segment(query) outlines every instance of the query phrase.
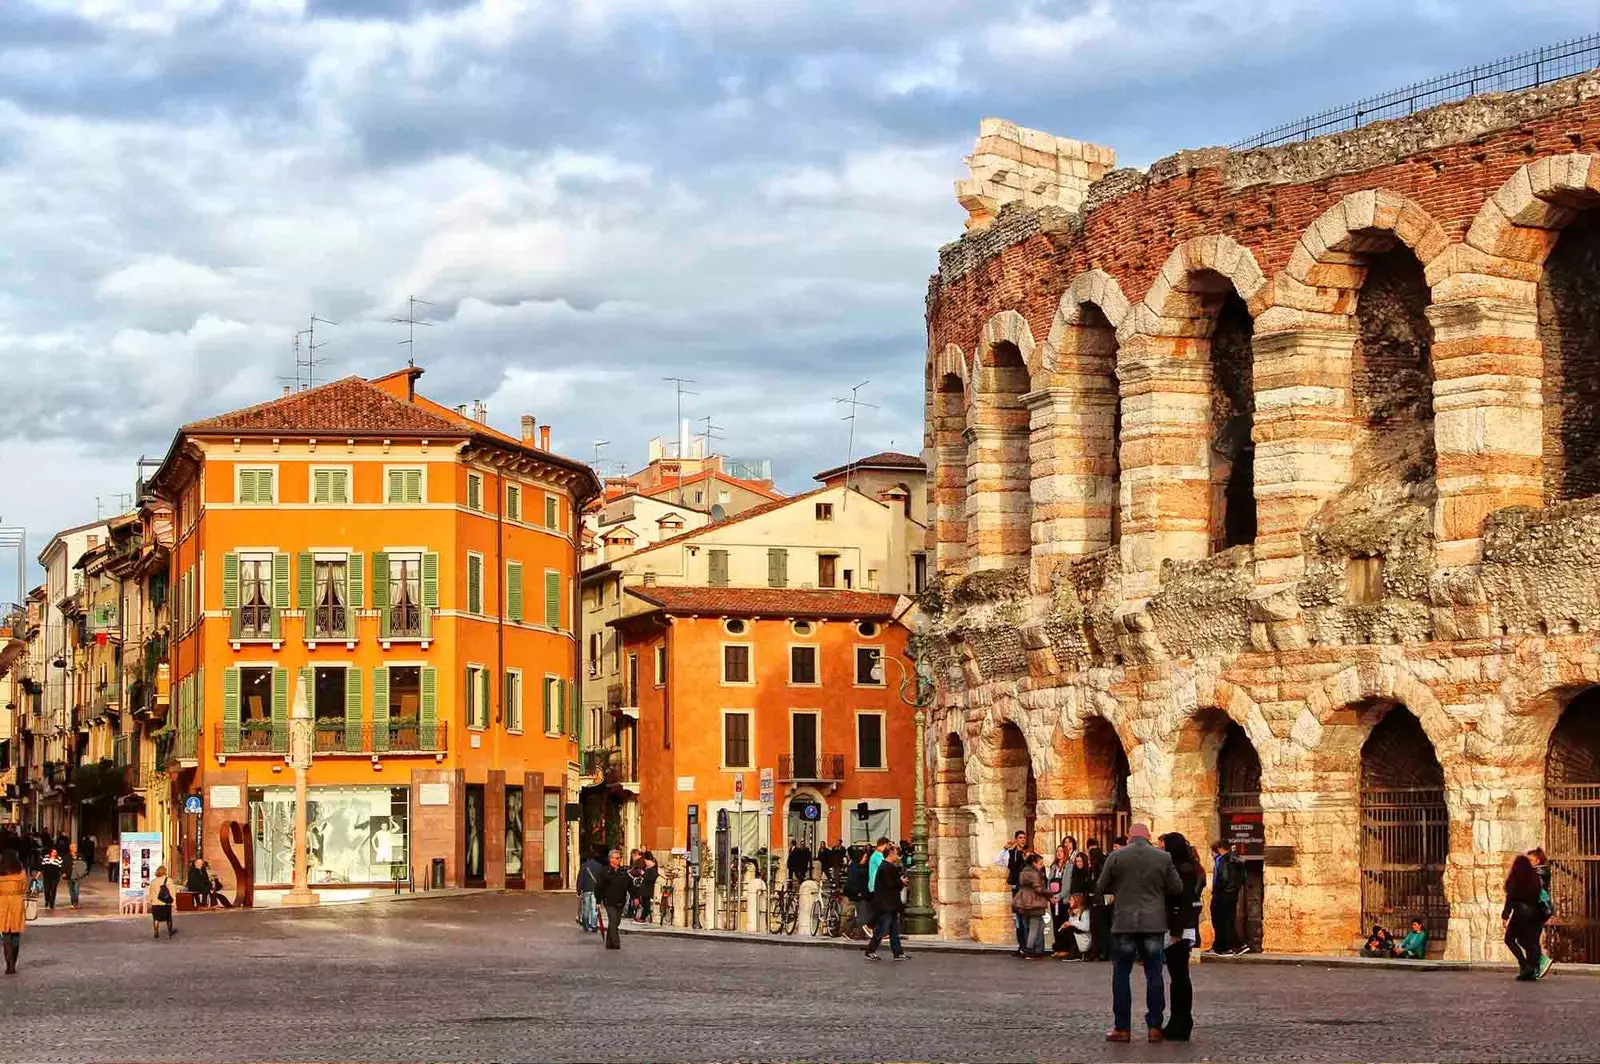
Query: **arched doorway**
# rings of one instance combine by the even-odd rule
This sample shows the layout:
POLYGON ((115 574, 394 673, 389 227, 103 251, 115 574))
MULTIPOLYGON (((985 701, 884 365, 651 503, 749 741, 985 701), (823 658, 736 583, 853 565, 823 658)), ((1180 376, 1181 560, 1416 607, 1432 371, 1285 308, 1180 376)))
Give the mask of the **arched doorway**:
POLYGON ((1030 415, 1021 398, 1030 391, 1029 374, 1020 347, 1005 339, 981 348, 974 370, 974 404, 966 435, 969 440, 967 502, 969 516, 967 554, 970 572, 1026 564, 1031 551, 1029 458, 1030 415))
POLYGON ((1553 958, 1567 962, 1600 963, 1600 688, 1589 688, 1567 705, 1550 739, 1545 768, 1546 815, 1545 846, 1552 870, 1551 895, 1557 912, 1547 928, 1546 947, 1553 958))
POLYGON ((934 772, 933 888, 940 932, 947 937, 967 937, 970 932, 970 908, 972 888, 972 869, 977 857, 972 851, 971 829, 964 745, 959 734, 950 733, 940 746, 934 772))
POLYGON ((792 793, 789 799, 786 812, 786 836, 788 841, 803 843, 814 855, 825 838, 828 811, 826 803, 819 795, 809 790, 799 790, 792 793))
POLYGON ((1255 543, 1258 519, 1254 492, 1253 389, 1253 323, 1245 303, 1226 278, 1207 270, 1203 282, 1224 292, 1216 313, 1211 339, 1212 378, 1210 391, 1211 409, 1210 471, 1211 487, 1211 548, 1213 553, 1236 546, 1255 543))
POLYGON ((1600 211, 1589 210, 1564 228, 1545 262, 1538 292, 1538 317, 1543 360, 1543 444, 1546 502, 1555 502, 1585 498, 1600 494, 1600 211))
POLYGON ((1449 818, 1445 797, 1443 772, 1432 745, 1416 717, 1400 705, 1390 706, 1367 737, 1361 751, 1360 822, 1361 909, 1363 930, 1376 923, 1392 930, 1407 928, 1412 919, 1422 919, 1432 942, 1442 944, 1448 927, 1449 907, 1444 888, 1444 875, 1449 849, 1449 818))
POLYGON ((1128 791, 1129 763, 1115 728, 1103 718, 1095 717, 1088 721, 1080 740, 1066 743, 1060 751, 1059 776, 1059 797, 1070 803, 1073 809, 1053 815, 1050 838, 1036 841, 1036 846, 1054 848, 1070 835, 1084 848, 1092 838, 1108 851, 1112 839, 1127 834, 1131 807, 1128 791))
MULTIPOLYGON (((1261 762, 1253 744, 1242 727, 1231 720, 1227 723, 1217 761, 1217 799, 1219 826, 1224 840, 1245 840, 1247 876, 1235 930, 1258 953, 1262 948, 1264 925, 1264 859, 1265 835, 1264 812, 1261 800, 1261 762)), ((1204 841, 1191 839, 1197 847, 1206 846, 1204 841)))
POLYGON ((995 766, 999 773, 1002 792, 1002 812, 1008 839, 1016 830, 1025 830, 1032 840, 1036 828, 1037 786, 1026 741, 1020 729, 1014 724, 1008 722, 1001 724, 1001 741, 996 756, 995 766))

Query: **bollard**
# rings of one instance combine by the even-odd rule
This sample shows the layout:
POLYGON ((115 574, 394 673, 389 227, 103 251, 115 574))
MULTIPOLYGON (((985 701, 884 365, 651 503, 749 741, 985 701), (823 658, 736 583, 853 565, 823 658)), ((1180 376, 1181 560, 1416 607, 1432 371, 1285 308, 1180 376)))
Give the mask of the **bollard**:
POLYGON ((759 932, 764 930, 763 908, 768 896, 767 886, 762 879, 753 879, 746 882, 744 911, 746 931, 759 932))
POLYGON ((799 886, 799 917, 797 934, 809 936, 816 934, 817 903, 820 896, 820 884, 813 880, 807 880, 799 886))

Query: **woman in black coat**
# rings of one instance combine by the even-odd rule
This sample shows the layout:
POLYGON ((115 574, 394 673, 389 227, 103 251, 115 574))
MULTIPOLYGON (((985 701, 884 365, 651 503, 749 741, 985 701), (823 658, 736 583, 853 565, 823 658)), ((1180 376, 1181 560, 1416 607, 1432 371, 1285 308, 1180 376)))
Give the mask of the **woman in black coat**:
POLYGON ((1174 832, 1162 836, 1163 847, 1171 855, 1183 888, 1178 896, 1168 898, 1168 944, 1165 950, 1166 965, 1169 973, 1171 1006, 1170 1017, 1161 1034, 1169 1041, 1188 1041, 1191 1035, 1193 1024, 1192 1008, 1193 993, 1189 970, 1190 952, 1198 942, 1198 930, 1205 877, 1201 862, 1194 849, 1182 834, 1174 832))
POLYGON ((1540 898, 1543 883, 1539 873, 1527 855, 1519 854, 1514 860, 1506 881, 1502 918, 1506 923, 1505 942, 1519 965, 1518 981, 1532 981, 1543 976, 1550 966, 1549 960, 1542 955, 1540 940, 1542 929, 1540 898))

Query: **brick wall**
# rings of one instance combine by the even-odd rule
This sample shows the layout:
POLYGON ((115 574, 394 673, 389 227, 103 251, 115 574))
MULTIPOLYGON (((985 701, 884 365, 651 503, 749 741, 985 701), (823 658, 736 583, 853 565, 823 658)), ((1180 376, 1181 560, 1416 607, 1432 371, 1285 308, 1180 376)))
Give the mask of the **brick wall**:
POLYGON ((1564 231, 1546 262, 1546 282, 1541 286, 1539 302, 1539 334, 1543 350, 1545 495, 1552 502, 1589 496, 1600 492, 1600 216, 1587 216, 1576 221, 1564 231))

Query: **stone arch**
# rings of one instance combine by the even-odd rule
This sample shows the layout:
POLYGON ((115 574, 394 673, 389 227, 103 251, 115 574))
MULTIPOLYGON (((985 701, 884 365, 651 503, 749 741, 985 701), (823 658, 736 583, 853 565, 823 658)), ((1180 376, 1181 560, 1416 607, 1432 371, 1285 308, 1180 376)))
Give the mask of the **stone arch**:
POLYGON ((1121 405, 1116 380, 1117 328, 1131 309, 1115 278, 1096 268, 1076 276, 1062 295, 1040 358, 1030 402, 1031 531, 1034 587, 1049 588, 1062 561, 1117 546, 1120 539, 1123 503, 1120 472, 1121 405))
POLYGON ((1117 327, 1118 343, 1126 343, 1136 335, 1192 337, 1210 332, 1203 313, 1204 297, 1217 291, 1215 283, 1195 279, 1211 273, 1225 279, 1256 315, 1266 308, 1258 304, 1255 297, 1267 291, 1266 277, 1251 251, 1224 233, 1192 237, 1170 253, 1146 294, 1117 327))
MULTIPOLYGON (((1578 213, 1600 203, 1600 169, 1593 155, 1574 153, 1541 158, 1519 168, 1481 207, 1466 233, 1465 247, 1443 272, 1448 276, 1474 275, 1532 282, 1538 274, 1517 267, 1541 266, 1558 240, 1561 230, 1575 219, 1578 213)), ((1531 301, 1532 288, 1515 289, 1531 301)))
POLYGON ((938 742, 934 757, 931 838, 934 897, 940 931, 946 937, 966 938, 970 932, 970 909, 973 890, 972 869, 983 857, 973 851, 973 819, 969 809, 966 746, 960 731, 950 730, 938 742))
POLYGON ((936 572, 960 572, 965 564, 968 534, 967 530, 968 450, 966 432, 969 393, 967 360, 958 346, 951 344, 930 359, 926 384, 926 409, 928 457, 931 475, 928 479, 929 545, 934 555, 936 572))
POLYGON ((1464 757, 1463 734, 1459 721, 1445 709, 1431 689, 1402 665, 1368 662, 1349 666, 1312 687, 1307 693, 1306 710, 1295 727, 1293 737, 1316 753, 1323 750, 1327 729, 1338 724, 1336 716, 1357 705, 1402 704, 1416 717, 1446 772, 1460 767, 1464 757))
POLYGON ((1027 564, 1029 554, 1029 415, 1024 400, 1039 356, 1026 320, 1015 311, 1004 311, 992 317, 984 327, 970 369, 966 437, 968 445, 967 474, 967 558, 969 572, 1027 564))

